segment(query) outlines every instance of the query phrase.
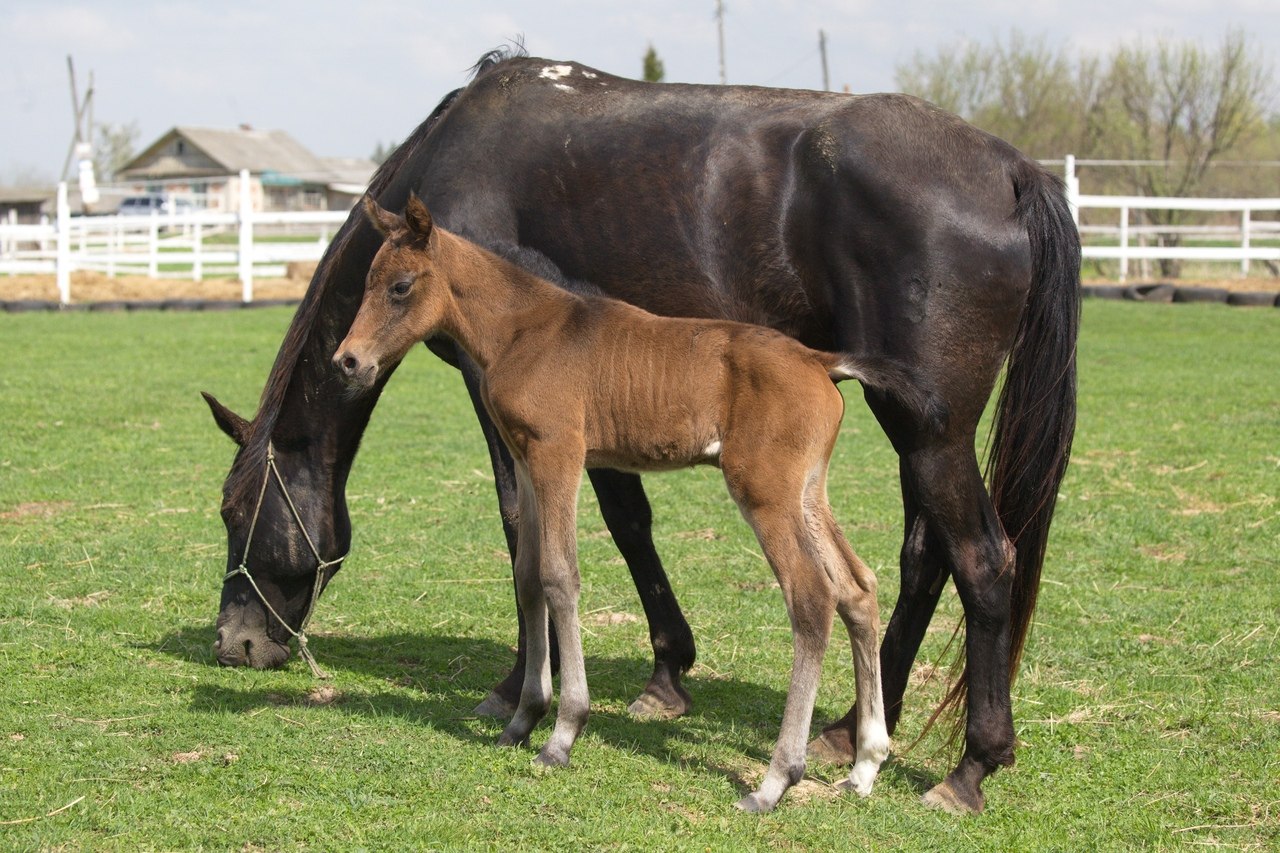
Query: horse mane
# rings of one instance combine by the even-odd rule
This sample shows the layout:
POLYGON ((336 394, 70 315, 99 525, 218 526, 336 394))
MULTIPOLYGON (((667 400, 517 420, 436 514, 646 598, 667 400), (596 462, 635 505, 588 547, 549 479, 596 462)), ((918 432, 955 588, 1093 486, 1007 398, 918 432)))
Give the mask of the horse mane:
MULTIPOLYGON (((363 210, 357 206, 340 229, 322 258, 286 334, 264 387, 249 433, 228 476, 226 486, 227 504, 246 505, 260 487, 268 449, 299 362, 326 314, 325 308, 340 272, 351 263, 368 264, 369 259, 352 259, 354 238, 364 224, 363 210)), ((415 161, 422 144, 436 123, 466 86, 447 94, 428 116, 373 174, 366 194, 375 197, 382 195, 409 164, 415 161)), ((469 70, 468 86, 497 66, 509 60, 527 56, 522 39, 518 37, 511 45, 487 51, 469 70)))

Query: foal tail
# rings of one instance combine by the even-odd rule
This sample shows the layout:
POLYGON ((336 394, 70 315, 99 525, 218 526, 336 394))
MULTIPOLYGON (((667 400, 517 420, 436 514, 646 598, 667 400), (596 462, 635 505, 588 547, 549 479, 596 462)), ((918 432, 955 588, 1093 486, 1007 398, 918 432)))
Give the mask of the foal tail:
POLYGON ((932 424, 940 422, 944 410, 941 401, 936 395, 922 389, 909 370, 902 364, 890 358, 859 356, 849 353, 823 353, 828 376, 835 382, 850 379, 855 379, 867 386, 894 398, 903 406, 920 417, 923 422, 932 424))

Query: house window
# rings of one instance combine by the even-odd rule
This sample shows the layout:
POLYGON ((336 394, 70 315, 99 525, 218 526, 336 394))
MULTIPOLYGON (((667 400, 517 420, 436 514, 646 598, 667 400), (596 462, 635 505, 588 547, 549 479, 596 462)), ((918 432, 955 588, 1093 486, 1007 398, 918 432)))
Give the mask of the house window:
POLYGON ((176 154, 179 156, 183 156, 185 153, 185 141, 180 139, 176 143, 176 154))

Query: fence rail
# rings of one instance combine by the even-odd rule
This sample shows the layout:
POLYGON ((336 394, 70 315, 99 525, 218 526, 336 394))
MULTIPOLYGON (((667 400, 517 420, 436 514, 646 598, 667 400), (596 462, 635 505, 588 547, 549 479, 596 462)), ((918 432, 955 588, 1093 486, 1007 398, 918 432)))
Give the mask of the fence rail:
POLYGON ((212 277, 238 278, 243 302, 252 302, 255 277, 283 276, 288 263, 319 261, 333 232, 347 220, 350 211, 253 212, 247 174, 242 172, 240 212, 226 213, 195 210, 139 216, 69 216, 66 184, 59 185, 56 221, 37 224, 0 223, 0 276, 21 274, 51 274, 56 277, 60 303, 72 301, 70 273, 75 270, 90 270, 112 275, 130 274, 159 278, 190 278, 197 281, 212 277))
MULTIPOLYGON (((140 216, 70 216, 65 183, 59 187, 56 221, 32 225, 0 222, 0 297, 5 274, 55 274, 61 303, 71 302, 70 271, 95 270, 109 275, 132 274, 170 278, 236 277, 242 284, 242 300, 252 302, 255 276, 281 276, 289 262, 320 260, 332 233, 348 218, 348 211, 253 212, 248 193, 250 185, 247 173, 242 173, 240 213, 221 213, 201 211, 140 216), (261 240, 267 230, 287 232, 261 240)), ((1242 199, 1161 198, 1080 194, 1073 157, 1064 160, 1068 197, 1084 242, 1083 258, 1118 262, 1120 282, 1127 280, 1131 261, 1173 260, 1237 263, 1240 275, 1249 275, 1251 262, 1280 263, 1280 198, 1242 199), (1202 224, 1153 225, 1134 220, 1135 210, 1187 211, 1210 214, 1213 221, 1202 224), (1087 211, 1115 211, 1088 216, 1081 225, 1081 214, 1087 211), (1097 221, 1114 216, 1114 224, 1097 221)))

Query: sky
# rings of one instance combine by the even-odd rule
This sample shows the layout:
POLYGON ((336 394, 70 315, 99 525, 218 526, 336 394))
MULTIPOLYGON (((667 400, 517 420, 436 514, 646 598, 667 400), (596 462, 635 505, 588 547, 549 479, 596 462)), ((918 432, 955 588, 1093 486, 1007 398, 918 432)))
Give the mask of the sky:
MULTIPOLYGON (((320 156, 369 157, 378 145, 404 139, 446 93, 466 82, 468 70, 484 52, 522 37, 531 55, 577 61, 620 76, 640 76, 643 55, 651 44, 664 63, 667 81, 718 83, 720 65, 714 0, 344 0, 275 0, 200 2, 137 0, 3 0, 0 17, 0 184, 57 180, 74 131, 66 56, 73 57, 82 93, 93 71, 95 121, 118 125, 137 122, 139 151, 177 124, 228 129, 242 124, 286 131, 320 156)), ((825 31, 831 88, 862 92, 894 90, 895 69, 919 53, 928 56, 966 40, 990 43, 1015 31, 1079 53, 1105 54, 1121 42, 1167 38, 1193 40, 1213 48, 1231 28, 1243 28, 1268 57, 1280 55, 1280 0, 857 0, 724 0, 725 65, 728 82, 804 88, 822 88, 818 32, 825 31)))

